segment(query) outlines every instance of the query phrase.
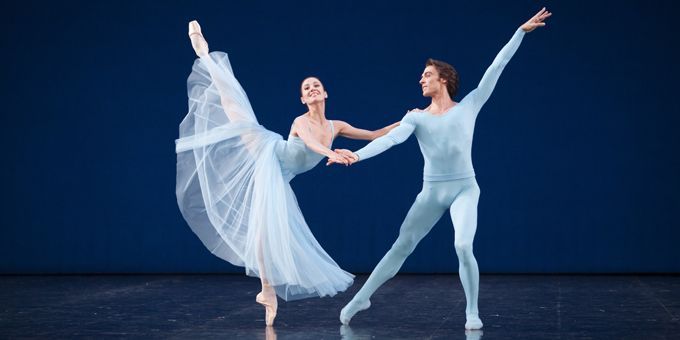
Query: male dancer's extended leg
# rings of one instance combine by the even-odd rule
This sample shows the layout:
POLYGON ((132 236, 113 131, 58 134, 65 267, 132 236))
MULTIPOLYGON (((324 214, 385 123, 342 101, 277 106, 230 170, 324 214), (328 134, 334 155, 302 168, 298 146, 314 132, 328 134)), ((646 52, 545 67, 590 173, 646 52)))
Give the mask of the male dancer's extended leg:
POLYGON ((418 243, 431 229, 442 216, 447 207, 437 199, 436 190, 425 181, 422 191, 418 195, 401 226, 398 238, 390 249, 375 268, 364 285, 354 297, 341 311, 340 319, 343 324, 347 324, 356 313, 370 307, 370 297, 379 287, 398 272, 405 260, 412 252, 418 243))
POLYGON ((467 302, 466 309, 466 313, 467 321, 465 327, 467 329, 478 329, 482 328, 482 323, 478 316, 478 308, 477 304, 479 285, 479 271, 477 262, 473 254, 473 241, 477 226, 477 207, 480 195, 480 191, 475 179, 466 179, 460 181, 465 181, 464 186, 452 204, 450 208, 451 217, 454 225, 455 237, 454 243, 459 262, 459 274, 464 290, 467 302))

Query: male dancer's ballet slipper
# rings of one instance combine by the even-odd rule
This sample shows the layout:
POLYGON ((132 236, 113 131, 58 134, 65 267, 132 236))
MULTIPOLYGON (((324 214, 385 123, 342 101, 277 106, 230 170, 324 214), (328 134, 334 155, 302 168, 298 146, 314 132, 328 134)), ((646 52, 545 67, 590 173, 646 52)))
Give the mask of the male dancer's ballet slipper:
POLYGON ((350 301, 341 311, 340 316, 340 320, 343 325, 348 325, 355 314, 361 311, 368 309, 371 305, 370 300, 364 302, 360 302, 350 301))
MULTIPOLYGON (((257 294, 256 298, 256 302, 264 306, 266 312, 265 317, 265 321, 267 326, 272 326, 277 313, 278 301, 275 293, 271 290, 269 296, 265 296, 265 289, 268 287, 263 287, 263 291, 257 294)), ((271 289, 271 285, 267 288, 271 289)))
POLYGON ((208 45, 202 34, 200 26, 196 20, 194 20, 189 23, 189 32, 188 34, 191 40, 192 46, 194 48, 195 52, 199 57, 203 56, 208 55, 209 52, 208 45))
POLYGON ((466 320, 465 329, 468 330, 478 330, 482 328, 483 324, 480 318, 475 314, 471 314, 466 316, 466 320))

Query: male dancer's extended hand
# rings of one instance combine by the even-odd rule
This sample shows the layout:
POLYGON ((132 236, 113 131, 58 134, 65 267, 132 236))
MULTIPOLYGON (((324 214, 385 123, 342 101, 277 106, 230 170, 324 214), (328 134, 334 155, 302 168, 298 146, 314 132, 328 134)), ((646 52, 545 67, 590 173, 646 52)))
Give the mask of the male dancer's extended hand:
POLYGON ((539 27, 545 26, 545 22, 542 22, 553 14, 546 10, 545 6, 541 10, 520 27, 525 32, 530 32, 539 27))
POLYGON ((345 149, 335 149, 334 152, 342 156, 343 156, 344 159, 348 161, 348 164, 343 162, 339 162, 337 159, 333 159, 329 158, 326 165, 328 166, 335 163, 341 163, 347 165, 351 165, 355 163, 359 160, 359 157, 353 152, 349 150, 345 149))
MULTIPOLYGON (((337 152, 341 149, 336 149, 333 153, 333 155, 329 156, 327 160, 327 166, 334 163, 341 164, 348 166, 352 164, 357 160, 345 153, 343 153, 337 152)), ((350 150, 346 150, 344 151, 348 151, 350 150)))

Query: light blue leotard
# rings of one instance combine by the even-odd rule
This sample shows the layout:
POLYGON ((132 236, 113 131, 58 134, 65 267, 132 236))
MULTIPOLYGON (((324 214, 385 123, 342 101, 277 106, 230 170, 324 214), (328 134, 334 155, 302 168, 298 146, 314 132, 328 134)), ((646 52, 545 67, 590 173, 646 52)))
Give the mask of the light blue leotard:
MULTIPOLYGON (((287 141, 281 140, 277 143, 275 150, 277 156, 285 179, 289 181, 296 175, 310 170, 316 166, 324 157, 324 156, 315 152, 306 146, 304 142, 300 137, 289 135, 287 141)), ((331 136, 334 136, 334 126, 332 120, 328 120, 331 132, 331 136)), ((328 148, 332 148, 333 139, 332 137, 328 148)))

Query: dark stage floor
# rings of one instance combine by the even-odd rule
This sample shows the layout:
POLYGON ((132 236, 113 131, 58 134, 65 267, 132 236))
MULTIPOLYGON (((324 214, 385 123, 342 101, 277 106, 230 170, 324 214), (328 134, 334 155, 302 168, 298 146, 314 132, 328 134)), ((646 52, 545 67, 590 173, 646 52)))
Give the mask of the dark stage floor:
POLYGON ((464 332, 464 296, 457 275, 400 275, 390 281, 373 296, 371 309, 358 314, 352 321, 351 328, 341 326, 337 316, 341 308, 365 281, 366 276, 360 276, 350 290, 333 298, 313 299, 280 303, 275 328, 267 330, 264 324, 264 310, 253 301, 259 289, 259 280, 239 275, 142 275, 118 276, 103 275, 99 276, 0 276, 0 338, 70 338, 77 337, 271 339, 480 339, 680 339, 680 276, 556 276, 482 275, 479 305, 484 326, 483 332, 464 332))

